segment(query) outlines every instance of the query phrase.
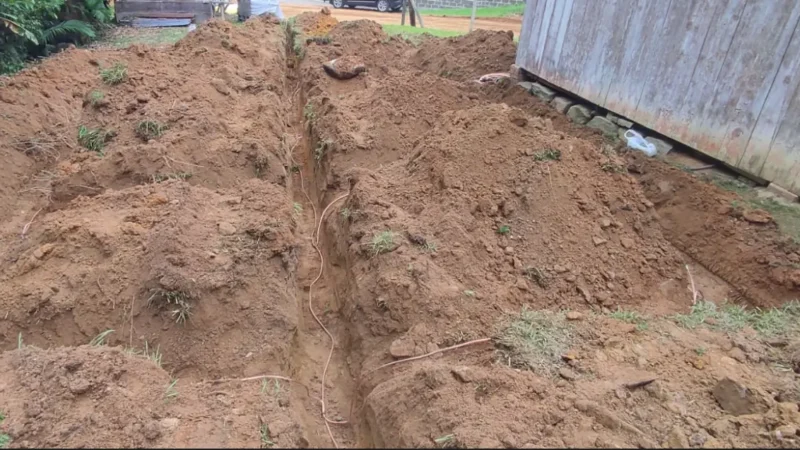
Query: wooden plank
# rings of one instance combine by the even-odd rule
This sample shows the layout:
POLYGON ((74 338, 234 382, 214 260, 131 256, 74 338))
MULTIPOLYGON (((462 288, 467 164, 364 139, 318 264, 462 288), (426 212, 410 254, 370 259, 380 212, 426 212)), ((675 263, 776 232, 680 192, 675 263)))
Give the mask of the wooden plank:
POLYGON ((563 11, 560 20, 558 32, 553 50, 553 58, 551 67, 557 67, 562 52, 565 39, 568 31, 573 9, 573 0, 566 0, 563 2, 563 11))
POLYGON ((535 31, 533 29, 533 23, 535 16, 535 11, 538 6, 538 0, 527 0, 524 11, 523 18, 515 62, 519 67, 523 67, 530 72, 530 67, 527 63, 529 56, 529 44, 535 31))
POLYGON ((554 66, 554 56, 555 52, 553 47, 557 44, 558 36, 561 31, 560 28, 562 24, 562 17, 565 9, 568 5, 569 1, 555 1, 550 23, 547 30, 547 35, 545 40, 545 44, 542 50, 542 56, 538 58, 539 62, 538 71, 541 77, 546 78, 549 70, 554 66))
POLYGON ((758 117, 787 47, 800 13, 800 4, 792 0, 763 2, 750 0, 746 6, 716 84, 716 89, 709 108, 705 113, 699 139, 702 145, 699 150, 735 166, 740 163, 758 117))
POLYGON ((548 81, 568 91, 575 92, 580 84, 582 64, 579 68, 579 66, 583 61, 579 61, 576 53, 582 44, 583 35, 580 31, 584 29, 582 25, 587 13, 588 5, 587 0, 574 0, 569 20, 569 30, 566 35, 561 52, 557 59, 557 66, 550 71, 548 81))
POLYGON ((526 53, 526 62, 525 67, 532 73, 538 72, 537 68, 539 66, 536 53, 536 49, 538 48, 538 42, 543 21, 544 11, 546 6, 547 0, 538 0, 534 6, 533 10, 534 14, 531 18, 530 29, 530 34, 527 41, 525 41, 526 53))
POLYGON ((794 33, 765 104, 745 153, 742 168, 757 173, 765 179, 771 180, 795 193, 800 192, 800 21, 795 27, 794 33), (770 142, 766 146, 766 140, 769 136, 770 142), (755 165, 761 160, 760 166, 755 165))
POLYGON ((556 0, 546 0, 542 20, 542 24, 538 31, 539 35, 537 42, 536 54, 535 58, 537 62, 537 72, 541 69, 544 51, 547 40, 549 28, 552 23, 552 19, 556 0))
POLYGON ((648 82, 644 93, 637 107, 637 118, 645 117, 652 128, 665 135, 679 135, 681 129, 688 126, 688 120, 680 115, 681 108, 695 68, 699 59, 716 7, 721 3, 717 0, 694 0, 690 2, 681 2, 679 8, 675 2, 666 19, 660 43, 660 53, 653 78, 648 82))
POLYGON ((695 148, 707 146, 696 138, 702 129, 702 119, 705 115, 710 105, 709 99, 713 97, 717 81, 745 7, 747 0, 721 0, 719 6, 715 11, 690 81, 683 98, 683 102, 677 115, 688 121, 688 126, 682 128, 670 135, 677 140, 695 148))
POLYGON ((625 20, 624 10, 630 7, 630 0, 607 0, 603 2, 593 2, 593 8, 587 12, 598 23, 593 27, 594 31, 587 45, 589 52, 584 64, 585 82, 581 83, 580 89, 577 93, 582 97, 602 106, 604 99, 603 92, 608 79, 607 74, 614 70, 614 59, 624 50, 621 46, 625 32, 624 24, 625 20))
POLYGON ((605 50, 604 60, 603 64, 604 68, 602 76, 599 84, 598 105, 605 107, 609 91, 614 83, 620 81, 621 74, 623 70, 623 63, 626 52, 629 33, 629 28, 631 24, 633 13, 630 2, 625 2, 619 1, 612 12, 612 21, 611 26, 614 34, 609 45, 605 50))
MULTIPOLYGON (((632 17, 625 43, 625 50, 626 54, 623 58, 621 80, 624 84, 618 90, 609 92, 606 101, 606 107, 621 115, 634 119, 636 108, 649 80, 653 78, 655 70, 654 66, 660 56, 659 47, 664 20, 670 7, 670 1, 655 1, 645 0, 641 2, 631 3, 631 8, 634 13, 632 17)), ((679 2, 682 0, 671 0, 679 2)))

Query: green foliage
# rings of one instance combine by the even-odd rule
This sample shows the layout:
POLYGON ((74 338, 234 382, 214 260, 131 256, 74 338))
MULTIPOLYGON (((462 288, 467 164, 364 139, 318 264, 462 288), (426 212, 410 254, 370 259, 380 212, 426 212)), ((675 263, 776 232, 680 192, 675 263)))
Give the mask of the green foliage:
POLYGON ((105 143, 112 135, 111 133, 101 128, 94 129, 90 129, 85 126, 81 125, 78 131, 78 143, 86 149, 98 153, 101 157, 103 154, 103 150, 105 143))
POLYGON ((506 235, 510 234, 511 230, 510 226, 506 225, 502 225, 497 229, 497 233, 501 235, 506 235))
POLYGON ((536 153, 533 156, 535 161, 544 161, 548 160, 559 161, 561 158, 561 151, 557 149, 546 149, 536 153))
POLYGON ((761 335, 767 337, 783 335, 798 332, 798 319, 800 319, 800 303, 792 301, 779 308, 763 309, 759 308, 749 309, 744 306, 726 303, 719 306, 710 301, 700 300, 693 306, 688 314, 676 314, 673 319, 683 327, 691 329, 704 325, 727 332, 736 332, 747 326, 751 327, 761 335))
POLYGON ((109 22, 113 17, 113 11, 105 7, 102 0, 1 0, 0 5, 0 74, 12 73, 21 69, 26 59, 39 56, 46 56, 53 48, 52 44, 69 41, 78 43, 96 38, 95 26, 109 22))
POLYGON ((504 358, 511 366, 527 368, 543 375, 552 375, 561 360, 561 356, 568 350, 571 342, 571 336, 570 329, 563 314, 546 311, 535 311, 524 308, 518 316, 514 317, 503 331, 499 337, 499 344, 503 350, 504 358))
POLYGON ((387 230, 374 235, 371 245, 373 254, 373 256, 391 251, 394 247, 394 239, 396 235, 394 232, 387 230))
POLYGON ((135 129, 136 135, 141 139, 146 142, 161 136, 168 129, 167 125, 151 120, 145 120, 138 123, 135 129))
MULTIPOLYGON (((0 433, 0 449, 4 449, 8 447, 11 442, 11 438, 8 434, 1 432, 0 433)), ((0 410, 0 426, 5 419, 5 417, 6 417, 4 412, 0 410)))
POLYGON ((116 62, 111 68, 101 69, 100 74, 103 81, 107 84, 112 85, 116 85, 124 81, 127 77, 127 67, 124 63, 116 62))

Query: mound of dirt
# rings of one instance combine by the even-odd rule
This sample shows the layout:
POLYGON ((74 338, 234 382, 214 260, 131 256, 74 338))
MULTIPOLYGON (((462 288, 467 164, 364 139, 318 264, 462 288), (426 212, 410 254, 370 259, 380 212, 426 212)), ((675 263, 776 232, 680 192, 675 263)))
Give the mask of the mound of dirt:
POLYGON ((279 403, 285 403, 284 396, 259 393, 259 380, 218 385, 209 383, 195 384, 181 380, 171 380, 169 375, 152 361, 111 348, 87 346, 46 350, 27 346, 21 349, 0 354, 0 393, 4 417, 0 431, 9 436, 14 447, 188 447, 205 446, 228 447, 258 447, 266 444, 258 436, 265 433, 271 445, 298 446, 304 442, 296 423, 279 403))
POLYGON ((325 36, 338 24, 338 20, 331 16, 330 11, 324 7, 320 13, 305 12, 293 18, 295 26, 300 29, 304 37, 321 37, 325 36))
POLYGON ((413 64, 427 71, 448 78, 464 81, 476 79, 482 75, 499 71, 506 72, 515 61, 516 53, 516 46, 513 40, 513 33, 482 30, 477 30, 464 36, 442 39, 426 39, 411 60, 413 64))

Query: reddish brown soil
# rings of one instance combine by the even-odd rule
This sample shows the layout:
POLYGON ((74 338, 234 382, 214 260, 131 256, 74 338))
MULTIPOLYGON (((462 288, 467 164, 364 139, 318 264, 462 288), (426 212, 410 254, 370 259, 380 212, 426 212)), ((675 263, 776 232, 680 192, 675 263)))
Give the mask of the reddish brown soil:
MULTIPOLYGON (((750 328, 728 334, 705 327, 683 329, 665 315, 690 310, 686 263, 708 299, 731 292, 759 305, 776 305, 792 297, 796 252, 783 244, 772 224, 752 224, 746 211, 716 211, 729 198, 654 161, 626 160, 594 133, 573 126, 510 84, 481 87, 472 81, 484 73, 508 70, 516 50, 507 33, 479 31, 465 37, 412 43, 385 35, 378 24, 367 21, 335 23, 325 39, 307 40, 301 61, 277 22, 259 18, 240 27, 213 21, 165 51, 140 47, 118 52, 70 50, 17 76, 0 89, 0 155, 9 162, 0 181, 1 241, 7 251, 0 265, 0 432, 11 437, 11 446, 277 446, 348 447, 517 447, 796 446, 800 419, 794 365, 800 367, 795 336, 763 337, 750 328), (572 312, 564 328, 567 346, 546 369, 524 365, 497 339, 516 314, 523 310, 572 312), (711 391, 726 376, 749 388, 754 414, 738 415, 721 407, 711 391), (115 130, 102 156, 81 150, 75 133, 79 125, 115 130), (368 71, 346 82, 327 77, 321 64, 340 56, 365 64, 368 71), (101 84, 97 68, 117 61, 128 64, 128 79, 114 88, 101 84), (163 135, 144 142, 134 130, 146 118, 168 125, 163 135), (491 340, 387 367, 389 362, 481 338, 491 340), (646 315, 647 327, 608 317, 617 308, 646 315), (189 306, 187 322, 177 321, 175 298, 189 306), (84 100, 97 88, 106 94, 99 105, 84 100), (292 378, 277 383, 252 377, 264 374, 292 378), (85 345, 107 329, 104 346, 85 345), (323 276, 313 236, 318 229, 323 276), (309 308, 335 338, 335 348, 309 308)), ((320 30, 331 16, 307 13, 296 22, 307 31, 320 30)))

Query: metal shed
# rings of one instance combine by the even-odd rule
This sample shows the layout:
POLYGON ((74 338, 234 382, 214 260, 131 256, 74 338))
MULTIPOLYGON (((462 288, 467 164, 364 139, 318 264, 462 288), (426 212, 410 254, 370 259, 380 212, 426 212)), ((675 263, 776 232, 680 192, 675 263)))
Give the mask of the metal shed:
POLYGON ((800 0, 527 0, 516 61, 518 66, 547 82, 740 169, 800 194, 800 0))
POLYGON ((136 18, 176 18, 193 19, 194 23, 199 23, 208 20, 212 17, 212 3, 208 0, 115 0, 115 10, 117 21, 130 21, 136 18))

